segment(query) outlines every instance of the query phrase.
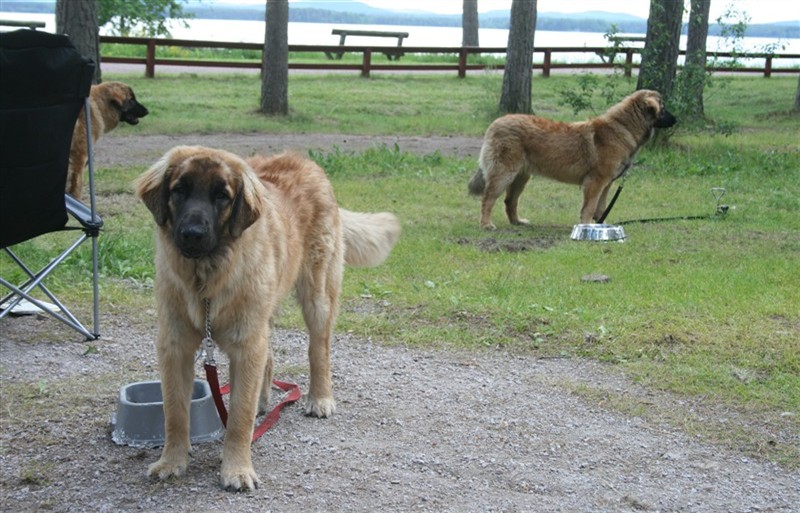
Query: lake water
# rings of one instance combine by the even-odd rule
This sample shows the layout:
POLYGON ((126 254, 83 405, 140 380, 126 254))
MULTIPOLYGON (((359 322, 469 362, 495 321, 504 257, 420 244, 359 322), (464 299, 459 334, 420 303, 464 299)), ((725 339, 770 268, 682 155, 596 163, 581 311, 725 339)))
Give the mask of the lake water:
MULTIPOLYGON (((323 45, 338 44, 339 37, 331 34, 333 28, 345 29, 408 32, 410 36, 403 41, 404 46, 460 47, 462 35, 461 27, 445 27, 303 23, 290 22, 288 28, 289 44, 300 45, 323 45)), ((262 43, 264 39, 265 22, 255 21, 195 19, 189 21, 187 28, 178 23, 170 25, 173 38, 234 42, 262 43)), ((602 33, 540 31, 535 32, 535 45, 541 47, 606 46, 607 42, 602 33)), ((800 39, 744 38, 740 43, 740 51, 762 51, 770 45, 778 45, 778 53, 800 54, 800 39)), ((479 45, 486 47, 505 47, 508 39, 508 29, 483 29, 479 30, 479 45)), ((2 13, 3 19, 17 19, 45 21, 45 31, 54 31, 55 26, 54 15, 9 13, 2 13)), ((357 37, 347 38, 347 44, 358 45, 395 46, 397 41, 392 39, 357 37)), ((729 42, 721 38, 709 36, 707 46, 708 51, 731 51, 731 46, 729 42)), ((561 54, 556 59, 560 61, 580 62, 589 59, 596 61, 597 57, 586 54, 561 54)), ((800 59, 780 61, 779 67, 800 65, 800 59)), ((681 47, 685 49, 686 37, 682 36, 681 47)), ((759 59, 755 65, 763 65, 763 59, 759 59)), ((642 36, 645 34, 624 34, 632 36, 642 36)), ((101 34, 107 33, 101 28, 101 34)))

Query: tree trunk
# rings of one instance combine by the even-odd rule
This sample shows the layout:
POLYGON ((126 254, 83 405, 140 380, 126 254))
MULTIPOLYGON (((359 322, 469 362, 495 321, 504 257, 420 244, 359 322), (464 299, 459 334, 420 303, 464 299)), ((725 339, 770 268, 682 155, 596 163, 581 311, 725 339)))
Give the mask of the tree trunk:
POLYGON ((479 37, 478 33, 479 25, 479 20, 477 6, 478 0, 463 0, 462 23, 462 46, 466 46, 479 47, 479 37))
POLYGON ((679 52, 679 43, 683 6, 683 2, 674 0, 651 0, 647 29, 646 38, 638 80, 637 89, 650 89, 658 91, 666 98, 670 98, 673 91, 679 52))
POLYGON ((686 115, 695 119, 700 119, 704 117, 704 109, 703 98, 706 73, 706 43, 708 32, 708 24, 710 4, 710 0, 691 0, 691 8, 689 20, 686 56, 684 69, 681 74, 682 94, 684 98, 686 115))
POLYGON ((288 0, 267 0, 266 5, 266 27, 265 42, 263 54, 261 105, 261 112, 268 115, 288 115, 288 0))
POLYGON ((504 72, 501 96, 499 106, 500 111, 506 113, 531 113, 532 60, 533 52, 537 4, 536 0, 513 0, 510 15, 510 27, 507 50, 506 66, 504 72))
POLYGON ((793 112, 798 113, 800 113, 800 78, 799 76, 798 82, 793 109, 793 112))
POLYGON ((56 33, 67 35, 81 54, 95 62, 95 68, 94 83, 101 83, 101 74, 99 44, 98 9, 97 0, 84 0, 80 1, 68 0, 56 0, 56 33))

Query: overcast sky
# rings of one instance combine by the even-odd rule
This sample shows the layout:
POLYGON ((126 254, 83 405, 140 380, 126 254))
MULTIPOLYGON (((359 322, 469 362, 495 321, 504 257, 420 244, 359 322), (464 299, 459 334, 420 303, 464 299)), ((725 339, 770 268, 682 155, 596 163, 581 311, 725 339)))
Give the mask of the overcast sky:
MULTIPOLYGON (((734 5, 741 11, 746 11, 750 18, 750 23, 767 23, 779 21, 793 21, 800 20, 800 1, 796 0, 712 0, 710 20, 715 21, 730 5, 734 5)), ((647 19, 649 10, 649 0, 538 0, 537 9, 538 13, 551 12, 571 12, 602 11, 626 13, 647 19)), ((449 14, 462 12, 462 0, 357 0, 372 6, 396 10, 403 9, 449 14)), ((510 8, 511 0, 478 0, 478 7, 480 12, 510 8)), ((225 0, 242 2, 263 3, 264 0, 225 0)), ((323 5, 326 0, 302 0, 306 1, 316 1, 323 5)))

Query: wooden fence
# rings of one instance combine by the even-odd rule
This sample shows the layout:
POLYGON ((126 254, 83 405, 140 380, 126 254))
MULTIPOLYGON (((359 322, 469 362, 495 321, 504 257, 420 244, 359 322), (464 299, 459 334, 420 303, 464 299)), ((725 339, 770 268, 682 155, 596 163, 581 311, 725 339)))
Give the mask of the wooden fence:
MULTIPOLYGON (((455 71, 461 79, 470 71, 490 69, 503 69, 504 65, 470 64, 468 56, 482 54, 506 54, 506 47, 403 47, 404 54, 458 55, 458 63, 409 64, 396 60, 386 64, 372 62, 372 53, 382 53, 387 48, 379 46, 296 45, 289 45, 289 52, 321 53, 359 53, 363 56, 360 64, 337 61, 327 61, 314 63, 289 62, 289 69, 304 70, 359 70, 362 76, 369 76, 372 71, 455 71)), ((147 78, 155 77, 155 66, 172 66, 261 69, 261 61, 246 61, 204 60, 157 58, 157 47, 168 47, 249 50, 263 52, 263 44, 252 43, 203 41, 174 39, 102 36, 99 42, 104 43, 146 46, 145 58, 123 57, 101 57, 102 62, 114 63, 143 64, 147 78)), ((533 63, 533 69, 541 70, 543 77, 549 77, 552 70, 565 69, 610 69, 621 66, 626 76, 631 76, 631 70, 639 67, 633 56, 642 52, 640 47, 534 47, 534 56, 542 54, 542 61, 533 63), (572 53, 587 53, 602 56, 602 62, 593 63, 589 62, 571 63, 554 61, 554 56, 572 53), (624 56, 624 61, 617 61, 609 55, 624 56)), ((738 73, 760 73, 766 78, 776 73, 800 73, 800 67, 774 67, 773 63, 782 59, 800 59, 800 54, 731 53, 709 52, 708 58, 764 59, 763 67, 709 67, 709 71, 734 71, 738 73)))

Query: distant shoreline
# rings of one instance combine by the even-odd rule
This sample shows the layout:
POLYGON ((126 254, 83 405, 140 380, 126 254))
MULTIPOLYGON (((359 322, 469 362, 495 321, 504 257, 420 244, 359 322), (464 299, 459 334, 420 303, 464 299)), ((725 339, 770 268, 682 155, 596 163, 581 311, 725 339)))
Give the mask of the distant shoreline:
MULTIPOLYGON (((461 15, 415 14, 403 14, 387 10, 371 8, 362 12, 353 12, 315 8, 321 4, 308 2, 295 2, 289 10, 289 21, 305 23, 333 23, 367 25, 390 25, 444 27, 461 27, 461 15)), ((563 32, 583 32, 606 33, 613 28, 620 33, 646 33, 647 20, 633 16, 616 13, 600 12, 570 14, 556 13, 538 13, 536 30, 563 32)), ((265 5, 236 4, 212 5, 200 3, 186 3, 183 11, 196 19, 252 21, 264 21, 265 5)), ((800 20, 776 23, 747 25, 746 37, 789 39, 800 39, 800 20)), ((22 1, 13 3, 4 2, 0 17, 6 13, 54 14, 55 0, 48 2, 22 1)), ((509 29, 509 11, 493 11, 479 15, 479 27, 484 28, 509 29)), ((710 23, 708 36, 720 36, 724 27, 716 23, 710 23)), ((365 5, 353 2, 353 10, 365 5)), ((684 24, 681 34, 686 35, 687 28, 684 24)))

